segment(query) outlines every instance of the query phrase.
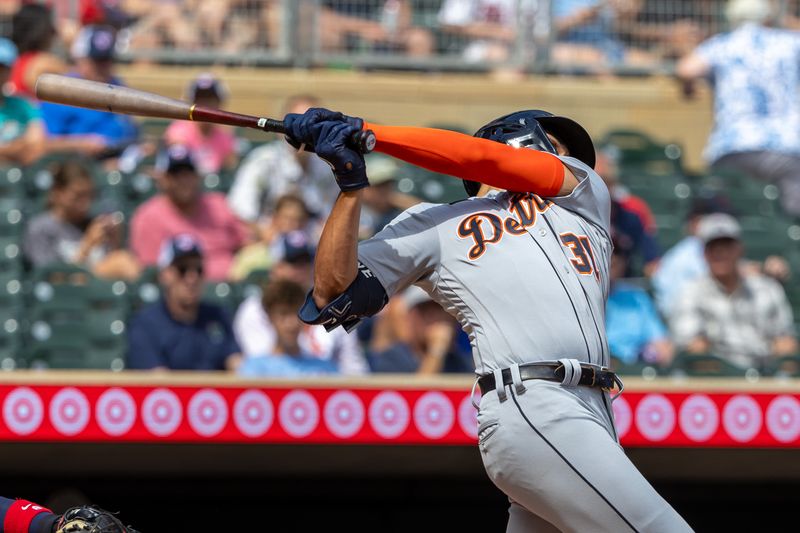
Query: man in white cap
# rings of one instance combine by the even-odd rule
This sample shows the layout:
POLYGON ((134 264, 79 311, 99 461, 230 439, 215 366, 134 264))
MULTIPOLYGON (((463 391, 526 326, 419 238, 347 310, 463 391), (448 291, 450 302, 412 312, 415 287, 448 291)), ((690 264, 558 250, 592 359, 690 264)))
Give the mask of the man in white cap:
POLYGON ((800 215, 800 102, 797 97, 800 80, 800 33, 769 27, 775 18, 772 3, 767 0, 729 0, 725 14, 733 30, 707 39, 677 64, 675 73, 690 86, 696 80, 708 77, 713 84, 714 98, 714 126, 703 156, 715 168, 728 168, 746 173, 760 179, 777 182, 781 190, 781 202, 785 210, 794 215, 800 215))
POLYGON ((760 274, 743 274, 741 270, 743 247, 740 237, 741 229, 737 221, 728 214, 714 213, 702 219, 698 227, 697 236, 703 244, 705 257, 708 264, 708 274, 686 286, 677 301, 671 324, 671 328, 677 345, 688 353, 711 353, 725 358, 741 368, 760 368, 770 357, 795 353, 798 347, 795 335, 792 312, 783 289, 776 281, 760 274))

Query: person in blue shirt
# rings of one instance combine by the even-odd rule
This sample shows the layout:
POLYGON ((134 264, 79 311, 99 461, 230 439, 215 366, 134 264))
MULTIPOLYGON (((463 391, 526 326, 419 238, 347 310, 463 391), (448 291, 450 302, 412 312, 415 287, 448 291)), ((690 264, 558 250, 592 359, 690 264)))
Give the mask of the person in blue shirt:
POLYGON ((300 336, 302 329, 307 326, 301 322, 296 312, 303 304, 306 296, 305 289, 298 283, 285 279, 273 279, 263 289, 262 304, 275 330, 274 346, 263 346, 263 356, 247 357, 239 368, 239 375, 251 377, 290 377, 326 374, 334 374, 339 372, 337 365, 332 360, 323 360, 301 349, 300 336))
MULTIPOLYGON (((125 147, 137 141, 139 134, 138 126, 129 116, 102 111, 42 102, 41 109, 48 135, 55 138, 74 137, 83 144, 89 144, 94 146, 99 157, 119 155, 125 147)), ((88 80, 121 85, 121 80, 113 73, 116 36, 113 28, 102 26, 85 26, 74 41, 71 52, 75 60, 75 70, 67 75, 88 80)))
POLYGON ((778 184, 781 190, 781 203, 787 212, 796 216, 800 215, 800 101, 797 96, 800 85, 800 32, 769 27, 777 16, 773 3, 768 0, 730 0, 725 13, 733 30, 716 35, 705 41, 678 62, 675 72, 685 84, 687 96, 695 94, 692 88, 697 80, 705 78, 711 82, 714 96, 714 125, 704 152, 705 160, 716 169, 727 168, 778 184))
POLYGON ((128 369, 207 370, 234 370, 241 360, 240 349, 234 337, 230 318, 221 307, 201 301, 204 286, 203 253, 198 240, 189 234, 181 234, 165 241, 158 259, 160 285, 162 289, 162 299, 140 310, 131 321, 128 332, 128 369))
POLYGON ((626 270, 630 249, 623 244, 615 240, 609 273, 611 285, 606 310, 606 329, 611 355, 626 364, 645 362, 667 366, 674 356, 674 346, 651 298, 645 290, 622 279, 626 270))

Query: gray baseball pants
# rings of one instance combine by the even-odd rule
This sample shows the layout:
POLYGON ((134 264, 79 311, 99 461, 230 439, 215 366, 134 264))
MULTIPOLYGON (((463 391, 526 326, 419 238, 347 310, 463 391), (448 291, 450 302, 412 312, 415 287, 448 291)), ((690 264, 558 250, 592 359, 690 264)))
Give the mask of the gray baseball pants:
POLYGON ((508 496, 511 503, 507 533, 552 532, 684 532, 692 530, 679 514, 658 494, 627 457, 618 443, 608 394, 600 389, 580 386, 569 387, 543 380, 527 380, 521 383, 521 393, 514 384, 487 393, 481 398, 478 419, 479 444, 485 469, 493 483, 508 496))

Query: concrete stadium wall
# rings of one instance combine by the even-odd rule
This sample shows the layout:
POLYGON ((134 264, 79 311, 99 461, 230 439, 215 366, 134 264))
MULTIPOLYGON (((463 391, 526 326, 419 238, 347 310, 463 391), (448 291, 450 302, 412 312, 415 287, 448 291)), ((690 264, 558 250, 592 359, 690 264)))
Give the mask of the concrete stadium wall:
MULTIPOLYGON (((664 142, 677 142, 683 146, 687 166, 694 171, 703 170, 701 153, 712 123, 711 98, 704 88, 693 101, 684 101, 676 81, 666 78, 628 79, 597 79, 562 77, 511 79, 494 79, 484 75, 326 71, 279 69, 216 68, 212 70, 225 80, 232 94, 227 109, 239 112, 280 117, 282 104, 287 96, 297 93, 311 93, 322 97, 325 105, 378 122, 402 125, 427 125, 433 123, 460 124, 472 130, 495 117, 517 109, 541 108, 569 116, 579 121, 598 139, 611 128, 637 128, 664 142)), ((187 82, 201 70, 196 68, 138 66, 121 67, 120 72, 130 86, 153 91, 169 96, 180 97, 187 82)))

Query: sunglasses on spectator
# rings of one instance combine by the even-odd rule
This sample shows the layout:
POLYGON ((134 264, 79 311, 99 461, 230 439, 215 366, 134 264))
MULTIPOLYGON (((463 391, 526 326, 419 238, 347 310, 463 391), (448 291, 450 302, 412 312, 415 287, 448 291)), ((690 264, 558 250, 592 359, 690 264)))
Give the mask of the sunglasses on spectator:
POLYGON ((188 272, 191 271, 198 275, 200 277, 202 277, 204 273, 204 269, 203 265, 191 265, 179 264, 174 266, 181 277, 185 277, 188 272))

